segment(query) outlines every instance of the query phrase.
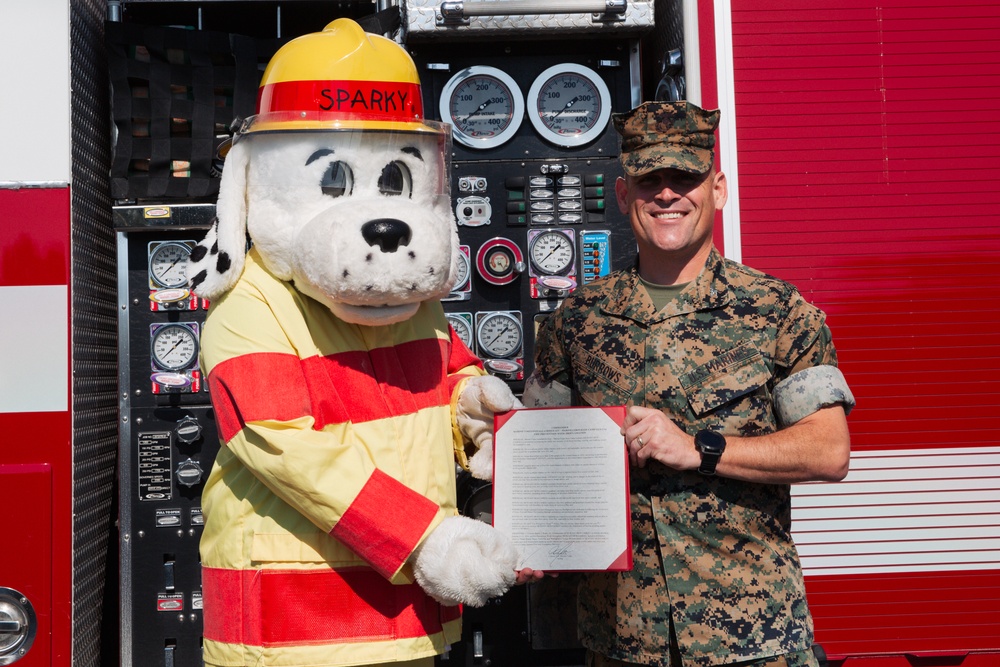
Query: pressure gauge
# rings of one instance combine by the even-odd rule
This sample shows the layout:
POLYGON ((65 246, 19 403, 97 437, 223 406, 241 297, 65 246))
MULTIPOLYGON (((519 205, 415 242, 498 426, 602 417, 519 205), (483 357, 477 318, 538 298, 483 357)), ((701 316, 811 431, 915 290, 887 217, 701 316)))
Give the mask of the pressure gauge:
POLYGON ((526 268, 521 250, 515 242, 507 238, 497 237, 486 241, 478 250, 476 256, 476 269, 479 275, 487 282, 494 285, 505 285, 516 279, 526 268))
POLYGON ((523 331, 522 326, 518 318, 508 312, 492 312, 484 315, 478 322, 476 333, 477 342, 481 356, 486 356, 498 358, 506 358, 514 356, 521 350, 523 339, 523 331))
POLYGON ((156 244, 150 244, 149 255, 149 275, 154 287, 164 289, 184 287, 187 283, 186 266, 191 251, 186 244, 179 242, 167 242, 156 244))
POLYGON ((538 273, 544 275, 554 275, 565 274, 572 268, 575 256, 573 241, 566 233, 556 230, 543 230, 530 240, 528 252, 531 264, 538 273))
POLYGON ((447 313, 446 318, 454 330, 456 334, 468 348, 472 349, 473 343, 473 337, 472 332, 471 319, 467 319, 461 315, 453 313, 447 313))
POLYGON ((524 110, 524 100, 520 89, 512 77, 497 68, 486 66, 473 66, 457 72, 444 86, 439 102, 439 111, 442 119, 452 125, 455 140, 471 148, 484 149, 500 146, 512 138, 522 122, 524 110))
POLYGON ((459 253, 459 259, 458 264, 457 277, 452 290, 457 292, 467 285, 470 275, 470 263, 468 246, 461 246, 459 253))
POLYGON ((151 349, 152 361, 157 368, 169 371, 180 371, 190 368, 196 364, 199 350, 199 346, 195 330, 183 324, 168 324, 158 327, 152 332, 151 349))
POLYGON ((611 114, 611 98, 607 85, 596 72, 584 66, 570 63, 566 63, 547 68, 534 81, 528 93, 529 106, 528 117, 538 133, 545 139, 559 146, 568 147, 580 146, 595 140, 605 129, 611 114))

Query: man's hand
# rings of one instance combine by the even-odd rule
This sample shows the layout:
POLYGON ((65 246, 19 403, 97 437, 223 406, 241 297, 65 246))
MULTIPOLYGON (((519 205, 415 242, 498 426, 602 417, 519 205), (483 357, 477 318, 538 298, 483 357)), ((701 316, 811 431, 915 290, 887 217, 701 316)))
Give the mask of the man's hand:
POLYGON ((700 456, 694 445, 694 438, 683 431, 661 411, 640 406, 632 406, 628 408, 622 432, 625 437, 631 464, 640 468, 645 467, 648 460, 653 459, 673 469, 682 470, 696 469, 700 464, 700 456))
MULTIPOLYGON (((750 437, 740 437, 726 434, 727 446, 716 470, 716 475, 752 482, 774 484, 790 484, 811 481, 839 481, 848 473, 850 458, 850 436, 843 407, 839 404, 823 408, 776 432, 750 437)), ((660 410, 631 405, 628 409, 622 430, 632 465, 642 468, 652 459, 674 470, 696 470, 702 459, 694 444, 694 437, 684 432, 660 410)))
POLYGON ((546 576, 553 577, 558 577, 558 573, 551 573, 547 575, 542 571, 537 571, 530 568, 523 568, 525 569, 515 571, 516 577, 515 585, 521 585, 538 582, 546 576))

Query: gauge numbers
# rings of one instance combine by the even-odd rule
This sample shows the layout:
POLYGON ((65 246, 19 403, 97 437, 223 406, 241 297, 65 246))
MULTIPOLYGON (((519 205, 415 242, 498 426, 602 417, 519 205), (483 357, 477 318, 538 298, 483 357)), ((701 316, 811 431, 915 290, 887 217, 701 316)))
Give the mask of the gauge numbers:
POLYGON ((168 324, 152 329, 151 351, 152 361, 155 367, 163 370, 176 372, 185 370, 194 366, 197 362, 199 347, 196 331, 192 327, 182 324, 168 324))
POLYGON ((184 287, 187 283, 186 268, 190 252, 189 246, 182 242, 166 242, 162 243, 149 243, 149 274, 153 288, 164 289, 184 287))
POLYGON ((511 313, 499 311, 483 314, 477 323, 476 338, 481 356, 487 356, 497 358, 508 358, 517 355, 521 350, 523 339, 523 330, 520 320, 511 313))
POLYGON ((487 66, 473 66, 457 72, 444 87, 439 102, 439 111, 442 119, 452 125, 455 140, 470 148, 485 149, 500 146, 512 138, 520 126, 524 111, 524 101, 522 93, 514 79, 500 69, 487 66))
POLYGON ((529 90, 528 99, 531 106, 528 115, 533 126, 542 137, 554 144, 565 147, 581 146, 595 140, 606 128, 611 112, 611 98, 607 85, 596 72, 584 66, 571 63, 564 63, 545 69, 534 81, 529 90))
POLYGON ((470 267, 469 250, 469 246, 460 246, 457 268, 457 277, 452 291, 459 291, 466 287, 469 281, 471 269, 470 267))
POLYGON ((532 266, 540 275, 558 275, 568 273, 573 267, 575 256, 572 238, 562 231, 556 230, 544 230, 529 240, 529 258, 532 266))
POLYGON ((471 315, 455 313, 447 313, 446 318, 458 337, 471 350, 473 346, 473 334, 471 322, 471 315))

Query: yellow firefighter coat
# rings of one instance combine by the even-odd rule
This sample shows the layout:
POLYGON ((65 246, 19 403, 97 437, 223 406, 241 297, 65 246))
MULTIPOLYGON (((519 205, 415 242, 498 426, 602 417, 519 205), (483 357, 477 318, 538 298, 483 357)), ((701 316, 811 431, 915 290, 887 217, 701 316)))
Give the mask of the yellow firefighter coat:
POLYGON ((424 303, 413 318, 392 326, 367 327, 343 323, 326 308, 272 275, 252 249, 237 287, 212 305, 203 335, 202 362, 208 378, 222 446, 203 493, 205 525, 202 541, 205 659, 209 665, 343 665, 406 660, 437 654, 460 636, 460 608, 439 606, 414 583, 407 560, 421 540, 447 516, 456 515, 455 454, 463 445, 454 420, 454 406, 464 379, 484 373, 479 362, 450 330, 439 303, 424 303))

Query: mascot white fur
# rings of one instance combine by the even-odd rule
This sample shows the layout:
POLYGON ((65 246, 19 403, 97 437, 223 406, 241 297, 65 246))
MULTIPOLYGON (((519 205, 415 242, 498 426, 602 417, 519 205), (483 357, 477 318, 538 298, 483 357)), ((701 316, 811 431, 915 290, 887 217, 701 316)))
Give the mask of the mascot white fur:
POLYGON ((457 276, 458 239, 448 195, 449 128, 422 119, 419 82, 413 62, 400 46, 341 18, 319 32, 290 41, 276 54, 263 75, 257 113, 243 124, 226 159, 214 226, 193 253, 187 271, 193 291, 212 300, 202 339, 202 363, 208 377, 222 447, 202 494, 205 524, 202 542, 205 662, 209 665, 354 665, 408 662, 423 665, 460 637, 460 604, 479 606, 515 584, 516 551, 506 538, 486 524, 457 515, 454 466, 470 451, 472 473, 487 479, 492 471, 492 414, 518 406, 506 383, 489 375, 449 327, 439 302, 457 276))

